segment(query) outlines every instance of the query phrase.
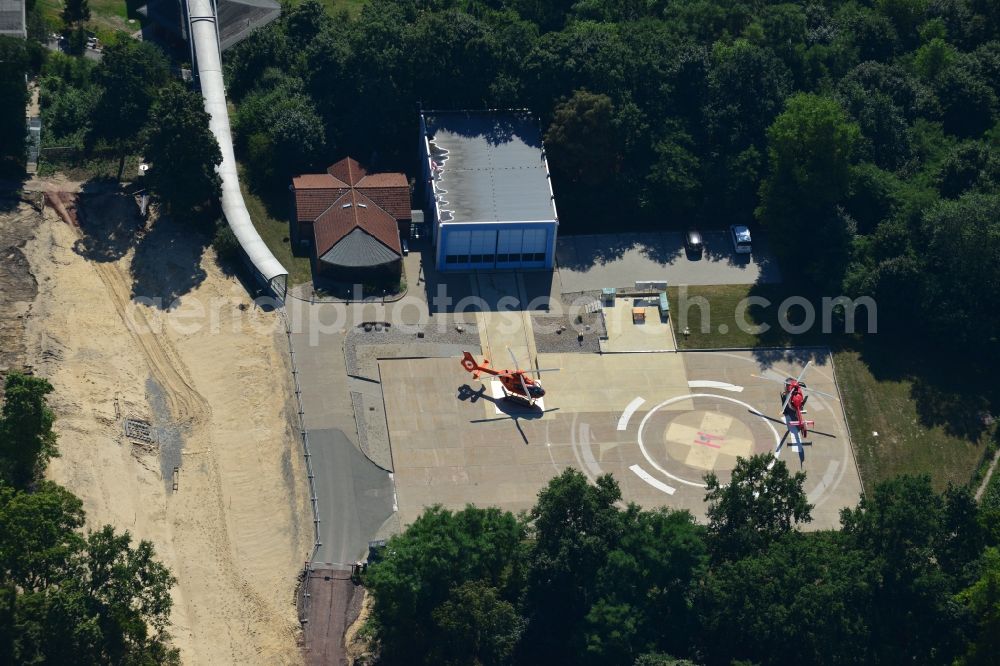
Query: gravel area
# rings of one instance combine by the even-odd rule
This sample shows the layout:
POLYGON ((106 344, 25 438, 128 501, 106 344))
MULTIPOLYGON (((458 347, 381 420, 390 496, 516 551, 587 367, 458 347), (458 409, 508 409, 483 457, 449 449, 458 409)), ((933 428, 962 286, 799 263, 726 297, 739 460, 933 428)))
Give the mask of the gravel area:
POLYGON ((544 353, 587 352, 600 352, 599 338, 606 335, 603 313, 597 312, 580 314, 580 321, 568 316, 532 313, 532 324, 537 352, 544 353))
POLYGON ((367 331, 359 327, 353 329, 348 333, 345 343, 345 356, 349 373, 374 379, 378 379, 377 370, 374 366, 360 363, 359 347, 390 345, 413 345, 413 351, 405 355, 422 356, 442 356, 428 345, 441 344, 462 346, 469 349, 478 348, 480 342, 478 330, 474 323, 459 323, 443 317, 435 317, 422 330, 424 338, 418 337, 418 332, 409 331, 405 332, 391 328, 367 331), (373 369, 377 371, 373 374, 369 374, 373 369), (422 352, 424 346, 429 346, 422 352))

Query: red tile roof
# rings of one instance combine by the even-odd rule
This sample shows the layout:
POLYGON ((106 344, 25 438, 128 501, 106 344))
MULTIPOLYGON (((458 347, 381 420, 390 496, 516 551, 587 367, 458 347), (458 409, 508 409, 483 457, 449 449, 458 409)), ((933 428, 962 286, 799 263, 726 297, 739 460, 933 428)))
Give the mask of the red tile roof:
POLYGON ((404 174, 396 172, 388 172, 386 173, 368 174, 354 185, 359 188, 376 187, 409 187, 408 182, 404 174))
POLYGON ((345 189, 350 186, 338 178, 328 173, 323 174, 305 174, 297 176, 293 178, 293 186, 297 189, 334 189, 341 188, 345 189))
POLYGON ((358 191, 364 194, 393 216, 397 220, 411 220, 410 195, 408 185, 400 187, 357 187, 358 191))
POLYGON ((367 174, 357 161, 350 157, 346 157, 327 168, 327 173, 343 181, 351 186, 355 186, 357 182, 364 178, 367 174))
POLYGON ((388 173, 368 174, 353 158, 347 157, 330 166, 325 174, 305 174, 293 178, 292 184, 296 210, 297 222, 312 222, 354 186, 397 220, 411 220, 409 186, 405 175, 401 173, 388 173))
POLYGON ((336 200, 351 189, 346 187, 335 189, 294 189, 294 194, 297 222, 312 222, 336 200))
POLYGON ((334 202, 329 208, 316 218, 314 226, 316 256, 321 256, 327 252, 355 228, 361 229, 388 247, 398 255, 402 254, 397 224, 395 219, 373 201, 356 190, 350 190, 334 202))

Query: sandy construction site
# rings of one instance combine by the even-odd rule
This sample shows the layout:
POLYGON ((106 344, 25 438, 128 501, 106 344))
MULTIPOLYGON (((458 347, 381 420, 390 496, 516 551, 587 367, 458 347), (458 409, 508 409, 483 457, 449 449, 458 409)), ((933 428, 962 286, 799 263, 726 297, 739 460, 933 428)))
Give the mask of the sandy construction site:
POLYGON ((300 663, 298 620, 294 604, 295 578, 312 546, 312 533, 300 447, 290 417, 286 340, 276 313, 255 309, 243 285, 219 270, 203 235, 164 220, 145 231, 131 198, 115 194, 83 194, 79 226, 63 219, 48 205, 43 214, 22 204, 0 214, 0 230, 16 227, 29 274, 7 278, 38 284, 32 304, 0 303, 3 313, 22 312, 20 358, 4 358, 8 368, 26 365, 55 386, 50 402, 56 414, 61 457, 51 461, 49 476, 82 498, 90 528, 107 523, 154 543, 159 557, 176 576, 171 634, 185 664, 260 663, 300 663), (143 305, 134 303, 135 296, 151 299, 143 305))

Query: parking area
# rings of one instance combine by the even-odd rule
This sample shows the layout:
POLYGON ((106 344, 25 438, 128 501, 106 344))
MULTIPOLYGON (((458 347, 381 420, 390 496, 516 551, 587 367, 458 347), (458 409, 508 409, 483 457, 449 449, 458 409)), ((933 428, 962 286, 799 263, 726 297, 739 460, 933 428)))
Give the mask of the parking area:
MULTIPOLYGON (((470 503, 518 511, 532 507, 539 489, 568 466, 578 468, 591 478, 606 472, 615 475, 626 499, 648 508, 662 506, 689 510, 701 520, 705 517, 703 476, 713 470, 725 483, 738 456, 774 451, 783 427, 749 412, 751 408, 773 416, 779 412, 780 380, 800 367, 799 363, 759 359, 750 353, 644 353, 640 354, 538 354, 539 366, 560 368, 560 372, 546 374, 544 404, 533 410, 498 400, 494 387, 471 381, 455 359, 400 359, 379 362, 391 444, 398 507, 403 525, 413 521, 427 506, 437 503, 456 509, 470 503)), ((812 529, 837 527, 840 509, 856 503, 862 487, 838 401, 816 396, 810 400, 810 418, 837 438, 815 437, 814 445, 806 448, 802 467, 807 473, 806 490, 814 507, 812 529)), ((829 354, 819 354, 808 375, 809 385, 832 394, 837 393, 829 354)), ((794 470, 800 469, 799 456, 786 445, 779 456, 794 470)))
POLYGON ((672 285, 745 284, 779 282, 781 278, 777 265, 771 255, 765 233, 755 232, 751 255, 736 255, 726 231, 705 231, 703 235, 706 249, 700 258, 687 256, 683 244, 683 234, 676 232, 637 234, 609 234, 582 236, 560 236, 557 242, 557 261, 562 293, 573 293, 599 290, 605 287, 628 287, 640 280, 666 280, 672 285))

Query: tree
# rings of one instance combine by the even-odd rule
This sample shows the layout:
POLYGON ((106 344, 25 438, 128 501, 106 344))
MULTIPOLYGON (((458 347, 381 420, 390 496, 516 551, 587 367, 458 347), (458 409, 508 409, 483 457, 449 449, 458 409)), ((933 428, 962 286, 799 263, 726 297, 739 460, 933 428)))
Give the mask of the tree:
POLYGON ((91 17, 91 13, 88 0, 64 0, 64 5, 61 16, 65 24, 77 24, 89 21, 91 17))
POLYGON ((576 90, 572 97, 556 106, 551 123, 545 136, 553 170, 565 174, 572 181, 591 186, 612 181, 618 171, 620 143, 617 139, 614 124, 614 108, 608 95, 590 93, 586 90, 576 90))
POLYGON ((163 89, 150 114, 150 128, 146 144, 146 157, 152 164, 147 176, 147 186, 156 194, 167 209, 176 214, 186 214, 210 201, 218 198, 220 191, 220 179, 215 170, 222 161, 222 156, 214 136, 209 127, 209 114, 204 110, 202 97, 174 82, 163 89))
POLYGON ((71 570, 73 558, 83 548, 84 538, 77 532, 84 524, 84 513, 81 501, 67 490, 51 482, 42 481, 33 492, 23 492, 0 483, 0 577, 6 583, 14 585, 23 590, 43 589, 56 584, 71 570))
POLYGON ((119 40, 106 48, 96 74, 97 79, 103 90, 94 113, 92 140, 100 139, 112 145, 119 154, 118 180, 122 177, 125 158, 128 152, 138 148, 158 92, 167 84, 169 73, 168 63, 162 52, 149 41, 119 40))
POLYGON ((922 77, 928 80, 935 80, 949 69, 955 61, 956 55, 955 49, 943 39, 935 38, 925 44, 916 52, 914 60, 914 68, 922 77))
POLYGON ((871 624, 872 661, 882 663, 927 662, 947 663, 955 656, 963 641, 963 630, 966 624, 960 610, 950 598, 958 591, 956 581, 941 565, 941 556, 947 553, 947 523, 944 499, 932 491, 929 476, 902 476, 879 484, 863 498, 856 509, 844 509, 841 514, 843 533, 869 559, 876 573, 870 609, 877 621, 871 624), (928 632, 926 627, 935 627, 935 631, 928 632))
POLYGON ((936 182, 942 198, 955 199, 968 190, 977 189, 988 191, 1000 184, 1000 155, 995 155, 988 144, 984 142, 968 142, 959 145, 949 154, 941 165, 936 178, 936 182))
POLYGON ((262 77, 262 73, 270 67, 281 67, 290 61, 290 51, 284 31, 278 29, 254 30, 245 40, 235 45, 226 53, 225 68, 226 91, 230 98, 238 103, 257 86, 262 77))
POLYGON ((699 619, 697 642, 708 663, 729 663, 737 657, 761 664, 824 664, 871 663, 871 624, 880 620, 868 611, 877 574, 866 560, 864 553, 855 549, 836 531, 813 533, 790 532, 770 543, 763 551, 741 559, 726 561, 713 568, 697 589, 696 603, 699 619))
POLYGON ((861 132, 835 100, 817 95, 797 94, 789 98, 785 110, 768 130, 768 147, 771 175, 761 186, 758 219, 770 229, 776 253, 815 285, 839 286, 849 254, 853 229, 834 209, 849 193, 852 156, 861 132), (824 247, 824 253, 816 256, 804 267, 797 260, 802 247, 824 247))
POLYGON ((1000 549, 994 547, 986 550, 982 556, 981 575, 977 581, 958 595, 957 600, 968 608, 970 617, 975 621, 975 634, 957 663, 967 666, 990 664, 1000 652, 1000 549))
POLYGON ((858 152, 880 167, 887 169, 896 169, 912 156, 908 124, 902 110, 897 107, 888 94, 877 90, 873 91, 866 90, 856 81, 842 87, 839 98, 844 107, 858 124, 861 134, 858 152))
POLYGON ((964 61, 948 69, 946 76, 939 77, 936 82, 936 91, 943 108, 942 120, 946 131, 960 137, 979 137, 996 123, 996 112, 999 104, 997 95, 989 84, 977 76, 969 62, 964 61))
POLYGON ((0 412, 0 470, 3 480, 18 488, 25 488, 41 475, 50 458, 58 456, 55 433, 51 430, 55 416, 47 405, 46 396, 54 390, 47 380, 12 371, 5 380, 5 401, 0 412))
POLYGON ((690 135, 678 128, 669 127, 664 131, 665 136, 652 147, 657 157, 646 178, 651 191, 651 198, 656 205, 657 211, 668 211, 678 215, 689 214, 695 211, 701 201, 700 161, 696 155, 696 148, 690 135))
POLYGON ((382 657, 390 663, 412 663, 415 658, 434 664, 440 652, 455 658, 474 652, 482 658, 501 653, 509 644, 516 626, 502 602, 513 603, 520 595, 523 560, 521 541, 525 532, 525 526, 512 514, 494 509, 479 509, 471 506, 456 513, 437 507, 429 508, 401 534, 392 538, 386 546, 384 559, 369 567, 366 583, 374 601, 371 619, 382 657), (455 605, 464 602, 475 588, 458 589, 471 581, 496 590, 496 599, 480 606, 477 617, 460 621, 455 616, 455 605), (463 643, 453 646, 440 646, 440 635, 434 622, 435 612, 447 631, 463 643), (494 626, 485 624, 490 616, 504 621, 494 626))
POLYGON ((25 83, 25 78, 28 72, 28 55, 24 40, 6 36, 0 36, 0 177, 19 177, 23 175, 26 161, 27 132, 25 122, 25 110, 28 100, 28 92, 25 83))
POLYGON ((925 243, 924 268, 928 276, 928 302, 933 304, 933 310, 928 313, 930 327, 940 338, 978 350, 987 358, 989 353, 996 354, 996 333, 1000 328, 1000 314, 995 309, 982 307, 982 303, 1000 298, 1000 262, 995 261, 1000 252, 1000 194, 966 193, 954 201, 942 200, 926 212, 921 228, 925 243), (971 326, 954 326, 955 322, 977 322, 971 326))
POLYGON ((880 12, 892 20, 899 34, 905 38, 914 36, 916 27, 923 17, 927 9, 928 0, 876 0, 875 5, 880 12))
POLYGON ((598 570, 593 591, 595 601, 587 613, 584 626, 585 658, 594 663, 630 663, 645 651, 662 650, 678 655, 691 651, 690 637, 697 629, 696 619, 692 610, 692 588, 703 577, 708 558, 703 529, 687 511, 644 511, 631 504, 621 515, 622 529, 621 540, 613 542, 605 563, 598 570))
POLYGON ((579 470, 567 469, 539 493, 537 503, 530 513, 532 545, 525 603, 529 622, 524 641, 534 663, 543 663, 547 660, 561 661, 568 653, 579 658, 584 654, 583 621, 596 599, 595 589, 598 573, 607 561, 610 553, 620 541, 624 528, 621 513, 615 505, 621 498, 620 487, 610 474, 601 476, 592 485, 579 470))
POLYGON ((251 179, 258 188, 286 188, 289 176, 302 172, 324 153, 325 135, 323 124, 310 99, 304 92, 301 80, 289 78, 272 70, 264 72, 263 81, 255 91, 245 97, 236 116, 234 123, 240 145, 245 146, 250 157, 249 166, 251 179))
POLYGON ((0 485, 0 618, 0 654, 5 663, 144 664, 178 664, 177 651, 169 648, 166 630, 171 604, 169 590, 175 581, 165 567, 155 559, 152 545, 144 541, 133 548, 128 533, 118 534, 108 525, 84 537, 77 532, 85 520, 80 501, 68 491, 50 482, 42 482, 33 492, 19 491, 0 485))
POLYGON ((436 653, 441 656, 434 663, 462 665, 489 666, 508 663, 519 640, 524 627, 524 621, 513 604, 503 599, 497 590, 482 581, 468 581, 452 589, 446 601, 433 610, 432 615, 434 623, 439 630, 436 653))
POLYGON ((698 666, 695 663, 686 659, 677 659, 667 654, 661 653, 648 653, 642 655, 635 660, 633 666, 698 666))
POLYGON ((739 152, 752 145, 762 146, 766 129, 781 110, 782 104, 791 89, 791 78, 787 68, 770 50, 758 47, 738 39, 732 46, 716 44, 711 57, 712 65, 709 74, 709 96, 704 112, 707 129, 716 145, 729 152, 739 152))
POLYGON ((811 507, 804 492, 805 473, 800 472, 790 475, 784 462, 764 453, 747 458, 738 458, 729 483, 724 486, 713 472, 705 476, 707 492, 708 539, 714 561, 735 560, 764 550, 773 541, 792 530, 794 525, 811 521, 811 507))

